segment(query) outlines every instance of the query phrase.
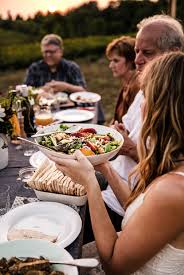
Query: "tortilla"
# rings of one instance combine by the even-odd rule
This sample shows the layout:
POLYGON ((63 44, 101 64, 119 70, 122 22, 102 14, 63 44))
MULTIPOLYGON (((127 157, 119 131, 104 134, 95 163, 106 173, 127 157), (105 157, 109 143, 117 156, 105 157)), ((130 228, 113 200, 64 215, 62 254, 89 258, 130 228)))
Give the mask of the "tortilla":
POLYGON ((51 242, 55 242, 57 238, 57 236, 53 236, 42 233, 42 232, 30 229, 10 229, 7 235, 7 239, 10 240, 30 239, 37 239, 46 240, 51 242))

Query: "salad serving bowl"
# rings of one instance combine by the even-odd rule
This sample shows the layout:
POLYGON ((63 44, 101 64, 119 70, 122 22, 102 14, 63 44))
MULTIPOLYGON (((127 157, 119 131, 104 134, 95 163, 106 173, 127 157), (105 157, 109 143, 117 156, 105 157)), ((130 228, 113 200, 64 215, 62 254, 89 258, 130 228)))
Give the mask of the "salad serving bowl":
MULTIPOLYGON (((94 165, 97 165, 102 163, 110 159, 116 155, 119 151, 121 147, 123 144, 123 137, 119 132, 112 128, 105 126, 93 124, 76 124, 74 125, 78 125, 81 127, 82 131, 87 129, 91 129, 95 131, 97 136, 103 135, 105 139, 106 137, 110 136, 113 141, 111 142, 109 142, 110 150, 105 150, 99 153, 85 154, 86 148, 79 149, 86 155, 86 156, 90 162, 94 165), (113 145, 113 144, 114 141, 115 146, 110 146, 113 145)), ((74 158, 73 154, 69 154, 61 152, 62 151, 50 150, 50 149, 47 144, 47 139, 43 141, 43 137, 36 137, 34 141, 38 144, 47 145, 40 148, 39 149, 48 157, 53 156, 61 158, 74 159, 74 158)), ((36 134, 40 134, 55 131, 57 132, 60 126, 60 124, 54 124, 45 127, 37 132, 36 134)), ((65 125, 69 127, 73 126, 74 124, 72 124, 66 123, 65 125)))

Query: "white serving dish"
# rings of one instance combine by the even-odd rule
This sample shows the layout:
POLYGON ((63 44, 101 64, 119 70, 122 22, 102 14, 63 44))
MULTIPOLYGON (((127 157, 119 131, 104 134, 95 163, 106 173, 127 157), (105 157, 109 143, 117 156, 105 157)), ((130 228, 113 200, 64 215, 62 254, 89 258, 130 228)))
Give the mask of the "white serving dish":
MULTIPOLYGON (((0 244, 0 258, 5 257, 6 259, 10 259, 10 258, 15 256, 18 257, 38 257, 42 256, 50 260, 72 260, 73 258, 65 249, 54 244, 46 241, 40 240, 15 240, 17 241, 12 241, 1 243, 0 244)), ((53 265, 53 267, 54 271, 61 271, 65 273, 63 274, 70 275, 78 275, 78 271, 76 267, 58 264, 53 265)))
POLYGON ((87 200, 87 195, 81 196, 73 196, 61 194, 48 192, 43 191, 39 191, 35 189, 34 190, 36 195, 39 200, 53 202, 57 202, 69 205, 72 205, 81 206, 85 204, 87 200))
MULTIPOLYGON (((97 132, 97 134, 105 134, 110 133, 116 139, 114 140, 118 140, 120 144, 119 145, 116 149, 110 152, 102 154, 90 156, 87 156, 87 158, 93 165, 97 165, 103 163, 108 160, 114 157, 119 151, 124 141, 123 137, 119 132, 112 128, 106 126, 94 124, 74 124, 82 127, 80 128, 94 128, 97 132)), ((43 148, 40 147, 39 150, 41 150, 47 157, 52 156, 53 156, 64 159, 74 159, 74 156, 72 155, 65 154, 61 152, 57 152, 53 150, 47 149, 47 147, 43 148)), ((50 132, 57 130, 59 126, 59 124, 52 124, 54 125, 47 126, 42 129, 41 129, 36 133, 38 134, 50 132)), ((38 138, 35 138, 35 141, 38 145, 40 138, 40 137, 36 137, 38 138)), ((65 125, 72 126, 73 124, 64 123, 67 124, 65 125)))

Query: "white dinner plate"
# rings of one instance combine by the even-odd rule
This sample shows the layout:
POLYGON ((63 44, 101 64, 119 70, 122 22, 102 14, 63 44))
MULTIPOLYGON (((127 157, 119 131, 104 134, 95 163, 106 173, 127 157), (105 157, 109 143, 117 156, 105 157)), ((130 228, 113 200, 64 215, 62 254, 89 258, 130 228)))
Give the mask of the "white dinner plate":
POLYGON ((35 202, 19 206, 11 210, 1 218, 0 223, 0 242, 8 241, 7 236, 9 230, 14 229, 25 229, 36 230, 42 233, 46 234, 50 236, 59 236, 56 244, 64 248, 73 242, 79 234, 81 230, 82 224, 81 219, 79 215, 75 210, 68 206, 60 203, 52 202, 35 202))
MULTIPOLYGON (((42 256, 50 260, 70 260, 74 259, 72 257, 65 249, 54 244, 46 241, 40 240, 15 240, 17 241, 13 241, 5 242, 0 244, 0 258, 5 257, 6 259, 10 259, 10 258, 15 256, 18 257, 38 257, 42 256)), ((64 272, 65 275, 78 275, 78 271, 76 267, 69 266, 57 264, 52 266, 55 271, 60 271, 64 272)))
POLYGON ((70 99, 75 102, 78 103, 95 103, 101 100, 101 96, 99 94, 90 92, 75 92, 77 93, 73 93, 70 95, 70 99))
POLYGON ((29 160, 30 165, 36 168, 38 168, 41 164, 41 163, 47 159, 50 161, 46 156, 47 155, 45 155, 40 151, 36 151, 38 152, 33 153, 29 160))
POLYGON ((66 110, 60 111, 55 113, 54 115, 54 119, 66 122, 78 122, 87 121, 93 118, 94 117, 94 113, 91 112, 86 110, 68 109, 66 110))

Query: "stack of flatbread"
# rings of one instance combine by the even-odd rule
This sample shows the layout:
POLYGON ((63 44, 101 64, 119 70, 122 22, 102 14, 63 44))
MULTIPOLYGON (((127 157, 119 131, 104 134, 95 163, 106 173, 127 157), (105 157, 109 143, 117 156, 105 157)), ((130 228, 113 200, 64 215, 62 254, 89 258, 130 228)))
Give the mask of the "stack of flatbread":
POLYGON ((85 188, 83 186, 72 181, 70 177, 64 175, 61 171, 56 168, 55 164, 47 159, 46 159, 35 172, 32 176, 27 182, 28 185, 32 188, 41 191, 42 191, 65 194, 65 195, 82 196, 86 194, 85 188))

